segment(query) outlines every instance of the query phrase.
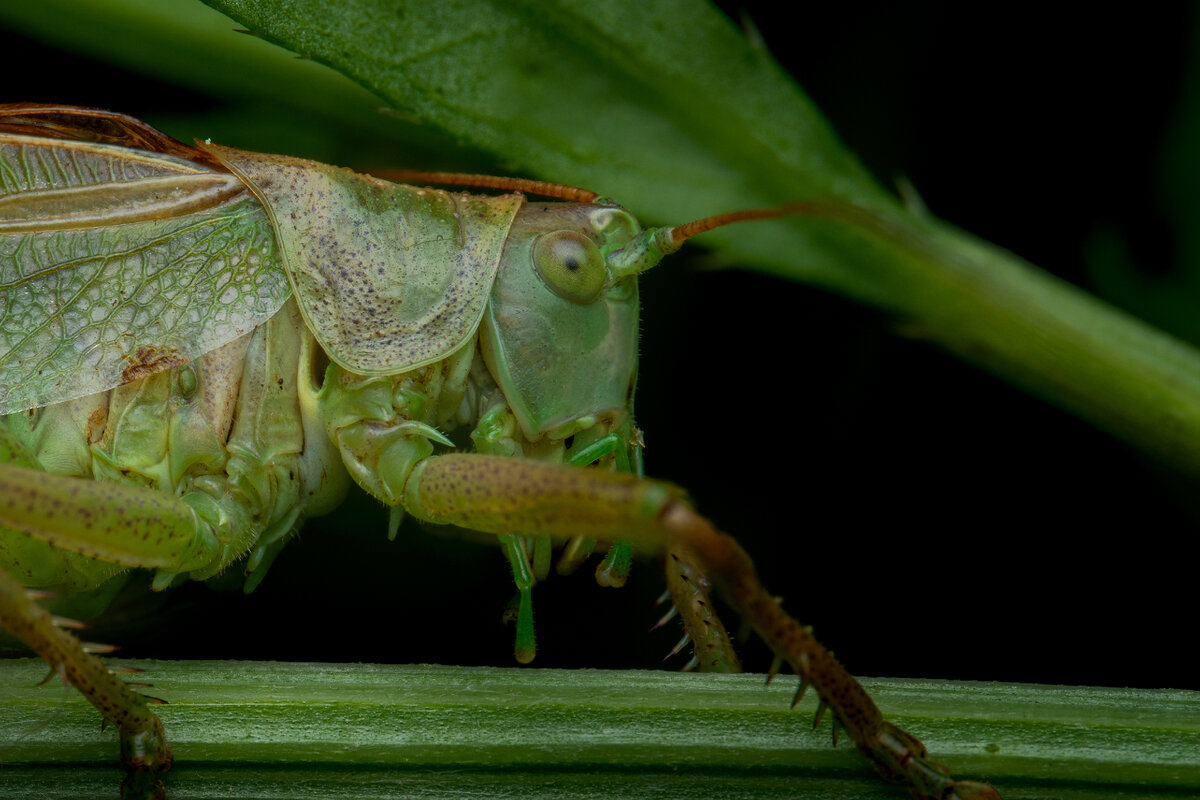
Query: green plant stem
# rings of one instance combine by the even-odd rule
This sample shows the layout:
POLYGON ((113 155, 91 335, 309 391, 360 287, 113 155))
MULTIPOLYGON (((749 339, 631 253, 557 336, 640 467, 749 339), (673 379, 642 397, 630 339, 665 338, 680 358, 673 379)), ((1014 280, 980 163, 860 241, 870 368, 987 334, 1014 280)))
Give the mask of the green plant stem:
MULTIPOLYGON (((767 690, 760 675, 683 675, 671 673, 238 662, 124 662, 139 667, 169 704, 159 709, 175 747, 177 765, 167 778, 170 797, 293 796, 299 781, 324 797, 593 797, 901 797, 904 791, 881 785, 845 741, 837 750, 830 746, 828 724, 811 730, 812 698, 789 712, 792 681, 781 679, 767 690)), ((988 779, 1007 797, 1127 797, 1200 791, 1200 693, 1186 692, 865 679, 865 683, 892 720, 916 733, 958 776, 988 779)), ((34 689, 45 668, 35 659, 0 660, 0 797, 114 796, 118 782, 115 734, 98 732, 98 717, 81 697, 54 684, 34 689)))
POLYGON ((842 222, 825 223, 830 248, 841 249, 847 267, 821 276, 821 285, 886 310, 896 316, 900 332, 926 339, 1087 420, 1146 453, 1193 476, 1200 475, 1200 351, 998 248, 941 222, 902 211, 865 214, 853 212, 842 222))

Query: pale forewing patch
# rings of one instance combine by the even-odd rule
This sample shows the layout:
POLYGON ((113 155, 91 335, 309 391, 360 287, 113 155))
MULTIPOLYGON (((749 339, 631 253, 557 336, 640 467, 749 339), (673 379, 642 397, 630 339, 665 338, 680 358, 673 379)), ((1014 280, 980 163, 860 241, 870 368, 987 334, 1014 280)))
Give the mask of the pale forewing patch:
MULTIPOLYGON (((189 361, 253 329, 278 311, 290 294, 268 219, 256 199, 245 193, 211 206, 179 215, 70 229, 52 229, 0 234, 0 415, 87 395, 189 361)), ((10 141, 0 143, 0 195, 15 209, 23 191, 49 192, 109 183, 124 193, 130 183, 176 173, 187 175, 205 169, 179 159, 110 146, 64 142, 36 144, 10 141)))

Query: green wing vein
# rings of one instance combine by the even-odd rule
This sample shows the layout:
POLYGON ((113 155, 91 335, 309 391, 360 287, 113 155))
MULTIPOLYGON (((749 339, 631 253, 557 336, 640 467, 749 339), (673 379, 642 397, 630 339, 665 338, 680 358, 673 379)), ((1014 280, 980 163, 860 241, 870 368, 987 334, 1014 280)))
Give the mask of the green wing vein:
POLYGON ((104 391, 124 382, 130 368, 143 366, 149 353, 160 367, 188 361, 246 333, 278 311, 291 294, 268 218, 255 197, 215 177, 207 181, 204 167, 179 158, 107 145, 0 136, 0 209, 13 225, 7 232, 0 224, 0 375, 0 415, 104 391), (28 209, 63 208, 57 219, 21 227, 22 195, 29 199, 28 209), (111 198, 113 214, 104 214, 103 199, 111 198), (75 215, 86 224, 61 221, 75 215))

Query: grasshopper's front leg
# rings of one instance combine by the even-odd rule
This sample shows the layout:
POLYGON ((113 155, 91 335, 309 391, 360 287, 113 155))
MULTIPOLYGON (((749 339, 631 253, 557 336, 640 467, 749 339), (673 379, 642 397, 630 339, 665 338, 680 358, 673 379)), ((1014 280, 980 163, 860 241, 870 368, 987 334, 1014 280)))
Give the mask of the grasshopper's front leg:
POLYGON ((921 741, 888 722, 864 689, 803 626, 786 614, 760 584, 750 559, 738 544, 690 508, 678 487, 624 474, 521 459, 474 454, 450 454, 426 458, 414 468, 404 487, 403 502, 409 512, 426 521, 495 533, 562 537, 580 535, 600 540, 631 539, 639 550, 680 554, 709 576, 728 602, 754 627, 778 657, 788 662, 801 678, 801 692, 810 685, 821 700, 819 715, 828 708, 837 729, 845 730, 860 752, 886 780, 907 783, 915 797, 930 800, 998 800, 1000 794, 988 784, 953 780, 944 767, 928 759, 921 741))

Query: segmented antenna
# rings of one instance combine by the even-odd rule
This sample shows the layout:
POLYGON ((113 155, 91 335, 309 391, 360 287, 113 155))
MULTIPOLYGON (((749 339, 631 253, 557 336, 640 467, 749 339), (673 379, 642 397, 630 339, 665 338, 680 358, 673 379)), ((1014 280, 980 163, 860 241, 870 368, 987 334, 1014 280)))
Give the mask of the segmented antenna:
POLYGON ((501 191, 513 191, 568 201, 587 203, 593 202, 600 197, 599 193, 583 188, 535 180, 464 173, 442 172, 396 169, 372 170, 371 174, 387 180, 416 184, 431 184, 493 189, 501 191))
POLYGON ((676 248, 689 238, 722 226, 747 221, 769 219, 794 215, 802 216, 815 214, 821 211, 823 207, 816 203, 796 202, 769 208, 749 209, 725 213, 704 218, 670 228, 669 235, 676 248))
MULTIPOLYGON (((686 241, 692 237, 725 225, 748 221, 773 219, 785 216, 817 216, 836 217, 850 214, 838 205, 820 201, 787 203, 775 207, 734 211, 704 218, 672 227, 650 228, 643 231, 623 246, 607 255, 606 260, 613 283, 631 275, 641 273, 657 265, 665 255, 678 251, 686 241)), ((854 209, 849 204, 844 204, 846 209, 854 209)))

